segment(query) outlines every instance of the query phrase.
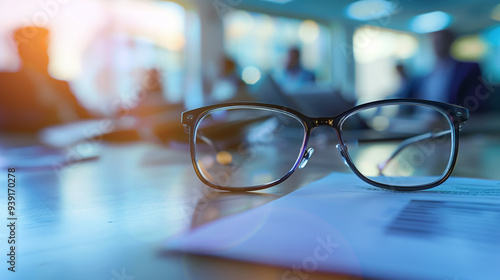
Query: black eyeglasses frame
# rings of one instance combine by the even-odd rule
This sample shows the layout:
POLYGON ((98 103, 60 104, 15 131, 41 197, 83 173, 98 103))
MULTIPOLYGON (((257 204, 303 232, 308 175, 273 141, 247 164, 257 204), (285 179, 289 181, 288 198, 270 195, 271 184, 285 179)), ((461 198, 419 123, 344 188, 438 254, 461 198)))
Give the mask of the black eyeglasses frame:
POLYGON ((185 132, 189 134, 189 141, 191 156, 191 160, 195 171, 198 177, 203 183, 212 188, 220 190, 244 192, 259 190, 275 186, 281 183, 290 177, 297 168, 307 151, 307 146, 310 135, 313 129, 320 126, 328 126, 333 128, 339 140, 340 150, 342 156, 346 161, 351 170, 361 179, 368 184, 385 189, 397 191, 412 191, 428 189, 440 185, 450 177, 457 160, 459 145, 459 134, 462 124, 469 119, 469 112, 466 108, 456 105, 434 101, 418 99, 389 99, 366 103, 351 108, 333 117, 309 117, 293 109, 283 106, 271 104, 252 102, 242 102, 224 103, 206 106, 183 112, 181 117, 181 121, 184 127, 185 132), (387 105, 417 105, 431 107, 441 112, 445 115, 452 126, 452 132, 453 146, 451 158, 451 163, 440 179, 432 183, 414 186, 406 187, 379 183, 372 180, 363 175, 356 167, 348 154, 345 143, 341 135, 343 122, 351 115, 359 111, 387 105), (203 176, 197 165, 195 149, 196 141, 195 132, 200 121, 208 114, 212 112, 226 107, 229 108, 246 108, 269 109, 275 111, 280 111, 286 114, 292 115, 302 122, 305 129, 305 138, 299 156, 297 160, 289 172, 279 179, 266 184, 247 187, 230 187, 217 185, 210 182, 203 176))

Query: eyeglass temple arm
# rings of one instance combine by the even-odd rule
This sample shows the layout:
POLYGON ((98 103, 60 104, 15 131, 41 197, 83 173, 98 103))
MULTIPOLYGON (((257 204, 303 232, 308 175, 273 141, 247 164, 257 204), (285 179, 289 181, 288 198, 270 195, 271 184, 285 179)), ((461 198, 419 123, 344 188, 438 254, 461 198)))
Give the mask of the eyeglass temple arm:
POLYGON ((388 159, 381 163, 377 165, 377 167, 379 171, 379 175, 382 175, 382 173, 386 166, 403 150, 410 145, 418 142, 426 140, 433 139, 443 136, 452 132, 451 130, 446 130, 441 132, 433 133, 431 132, 415 136, 407 139, 400 143, 396 150, 394 151, 388 159))
MULTIPOLYGON (((208 137, 204 135, 203 134, 201 131, 198 131, 198 133, 196 133, 196 137, 204 142, 216 152, 214 153, 218 153, 220 150, 215 143, 215 142, 208 137)), ((190 134, 190 129, 191 129, 188 125, 184 124, 184 131, 186 134, 190 134)))
MULTIPOLYGON (((199 129, 196 134, 196 138, 201 140, 204 142, 214 150, 216 154, 222 150, 215 144, 215 142, 208 137, 204 135, 203 134, 199 129)), ((251 120, 246 121, 242 121, 234 124, 235 128, 244 126, 245 124, 260 121, 265 120, 269 118, 268 116, 264 116, 266 117, 261 117, 255 118, 251 120)), ((185 129, 185 133, 189 134, 189 129, 185 129)), ((184 125, 185 127, 189 127, 185 124, 184 125)))
POLYGON ((198 132, 196 135, 196 137, 206 143, 209 147, 213 149, 213 151, 217 154, 220 150, 215 143, 215 142, 208 137, 203 135, 201 132, 198 132))

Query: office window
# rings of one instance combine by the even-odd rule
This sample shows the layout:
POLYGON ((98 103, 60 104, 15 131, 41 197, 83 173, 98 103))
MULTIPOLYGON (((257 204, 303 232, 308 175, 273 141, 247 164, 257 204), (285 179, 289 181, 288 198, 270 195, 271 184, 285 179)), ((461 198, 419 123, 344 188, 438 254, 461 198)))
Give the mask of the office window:
MULTIPOLYGON (((480 58, 482 58, 482 63, 483 77, 486 77, 490 84, 498 87, 500 84, 500 26, 492 26, 494 27, 488 28, 481 32, 479 39, 481 42, 486 44, 486 49, 484 55, 480 58)), ((500 17, 500 12, 496 11, 496 15, 500 17)), ((499 11, 500 9, 494 9, 499 11)))
MULTIPOLYGON (((312 20, 300 20, 238 10, 226 15, 223 19, 224 25, 225 47, 226 53, 236 61, 243 71, 247 73, 252 73, 256 70, 267 73, 283 69, 286 63, 286 55, 289 48, 298 46, 302 52, 301 62, 305 68, 314 72, 318 82, 331 82, 330 36, 329 29, 323 25, 312 20)), ((254 78, 259 75, 249 75, 254 78)))
MULTIPOLYGON (((153 78, 161 82, 163 96, 170 102, 182 102, 184 69, 185 27, 185 9, 178 4, 170 2, 144 2, 128 1, 119 3, 112 13, 112 21, 108 24, 109 28, 101 28, 88 31, 94 34, 85 51, 80 54, 82 71, 74 79, 75 91, 83 97, 93 101, 92 107, 100 106, 101 111, 108 111, 119 98, 125 107, 134 107, 139 98, 138 93, 146 88, 153 78), (157 77, 151 77, 152 69, 157 77)), ((106 8, 106 13, 110 12, 106 8)))
POLYGON ((451 51, 452 56, 457 59, 463 61, 472 61, 477 62, 481 60, 484 56, 488 50, 488 46, 486 42, 478 35, 470 35, 466 36, 463 36, 456 39, 452 46, 451 51))
POLYGON ((362 26, 355 31, 353 37, 353 49, 356 66, 356 88, 357 96, 361 102, 363 102, 386 98, 394 94, 399 88, 401 78, 395 68, 397 64, 414 55, 418 47, 417 39, 413 36, 406 33, 378 27, 374 26, 362 26))
POLYGON ((102 0, 96 1, 74 0, 72 1, 53 1, 51 5, 43 1, 3 1, 0 6, 2 13, 0 32, 0 71, 15 71, 19 66, 15 46, 10 38, 13 31, 19 27, 34 25, 48 28, 51 33, 49 54, 50 60, 49 71, 53 78, 70 81, 75 93, 86 106, 97 111, 105 112, 109 110, 110 103, 119 99, 131 99, 144 82, 144 77, 153 69, 157 69, 163 84, 163 94, 169 100, 175 102, 182 101, 185 37, 185 10, 180 4, 164 1, 108 1, 102 0))

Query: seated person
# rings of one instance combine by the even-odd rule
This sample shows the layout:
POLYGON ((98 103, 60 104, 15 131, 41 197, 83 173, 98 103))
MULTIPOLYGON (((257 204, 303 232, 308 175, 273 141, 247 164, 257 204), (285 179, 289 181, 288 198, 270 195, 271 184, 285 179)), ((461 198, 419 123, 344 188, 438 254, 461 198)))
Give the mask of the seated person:
POLYGON ((12 131, 35 132, 47 126, 70 122, 91 117, 89 113, 79 104, 76 98, 72 93, 67 82, 57 80, 51 77, 48 72, 49 59, 48 54, 48 45, 49 31, 43 28, 35 27, 24 27, 14 32, 14 40, 17 44, 18 51, 22 66, 16 73, 0 73, 0 131, 12 131))
MULTIPOLYGON (((471 113, 484 111, 487 106, 486 102, 476 97, 478 91, 483 91, 487 90, 481 83, 482 74, 479 65, 473 62, 468 62, 458 61, 451 57, 450 50, 455 38, 454 32, 447 30, 441 30, 430 34, 436 59, 435 67, 428 75, 420 78, 405 81, 397 97, 405 97, 416 98, 439 101, 464 106, 471 110, 471 113)), ((479 92, 480 97, 486 93, 479 92)))
POLYGON ((291 90, 299 88, 305 85, 310 85, 315 83, 315 77, 314 73, 303 68, 300 61, 301 54, 299 48, 291 48, 288 52, 287 63, 286 67, 282 73, 278 73, 276 77, 276 81, 285 89, 289 89, 291 90))

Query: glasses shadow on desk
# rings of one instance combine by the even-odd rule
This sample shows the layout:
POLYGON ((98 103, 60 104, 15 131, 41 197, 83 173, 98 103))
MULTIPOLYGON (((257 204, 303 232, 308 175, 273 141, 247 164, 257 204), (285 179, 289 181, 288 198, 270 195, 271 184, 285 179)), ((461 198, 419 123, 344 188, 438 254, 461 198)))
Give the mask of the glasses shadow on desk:
MULTIPOLYGON (((180 258, 183 268, 183 272, 182 279, 255 279, 343 279, 363 279, 358 277, 345 275, 335 275, 323 273, 315 271, 309 272, 301 271, 303 278, 296 278, 292 271, 293 267, 282 266, 284 267, 258 263, 258 260, 254 263, 209 256, 196 255, 190 253, 175 251, 162 251, 159 256, 169 258, 180 258)), ((261 193, 242 193, 222 192, 213 190, 199 198, 197 203, 193 209, 190 227, 191 231, 210 222, 232 215, 252 209, 270 202, 283 196, 285 194, 261 193)), ((254 224, 255 231, 259 230, 261 225, 266 222, 265 214, 263 219, 252 221, 254 224)), ((237 242, 243 242, 254 233, 250 232, 237 242)))
POLYGON ((320 280, 328 279, 329 280, 360 280, 365 278, 347 275, 335 274, 330 274, 318 272, 303 272, 302 278, 300 275, 290 275, 290 267, 281 267, 240 261, 206 256, 201 256, 190 254, 183 254, 183 263, 185 274, 183 279, 204 279, 209 280, 214 279, 221 280, 229 279, 250 280, 259 279, 263 280, 288 279, 297 279, 320 280))
POLYGON ((208 193, 206 193, 201 197, 193 208, 190 224, 190 229, 192 230, 210 222, 232 215, 249 210, 267 203, 281 197, 283 195, 264 193, 235 193, 223 192, 212 190, 208 193))

